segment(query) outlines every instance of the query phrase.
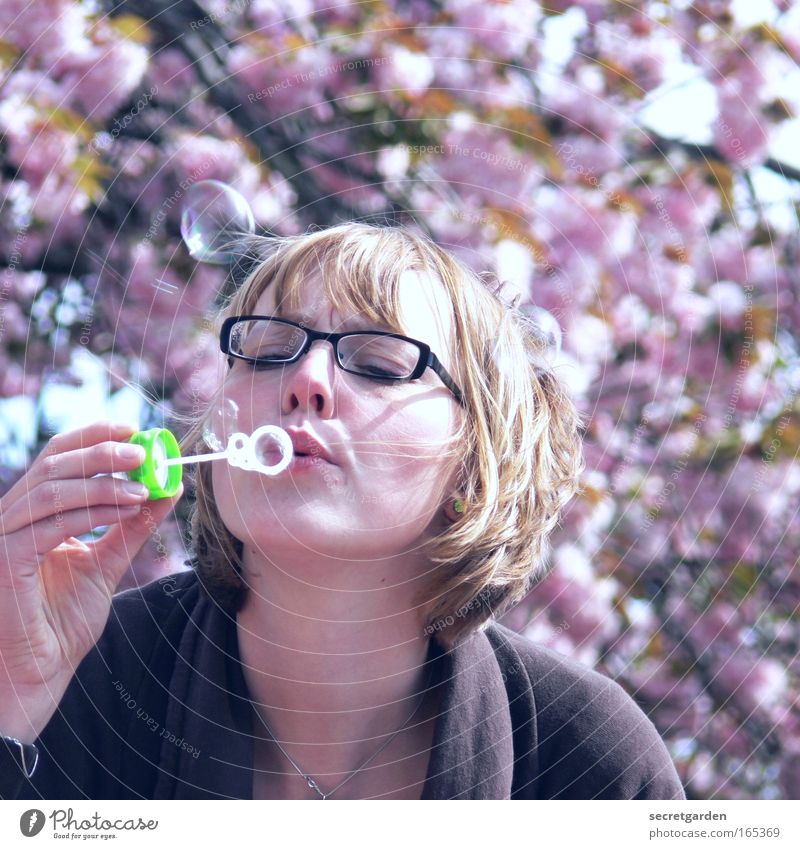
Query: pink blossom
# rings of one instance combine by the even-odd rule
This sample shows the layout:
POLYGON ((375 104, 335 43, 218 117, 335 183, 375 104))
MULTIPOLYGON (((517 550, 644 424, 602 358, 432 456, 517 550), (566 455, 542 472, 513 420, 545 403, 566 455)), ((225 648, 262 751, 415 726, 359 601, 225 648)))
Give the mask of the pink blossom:
POLYGON ((744 98, 742 90, 736 82, 726 81, 718 86, 719 114, 713 124, 714 145, 732 163, 741 167, 756 165, 766 157, 769 137, 767 120, 755 104, 744 98))
MULTIPOLYGON (((463 126, 451 126, 443 133, 439 146, 441 150, 429 154, 428 165, 443 180, 449 182, 459 197, 473 199, 476 207, 475 220, 485 219, 485 214, 480 212, 480 204, 494 193, 498 203, 509 202, 509 198, 517 199, 521 183, 525 178, 532 164, 514 150, 506 139, 475 126, 472 121, 466 121, 463 126)), ((459 205, 455 212, 464 213, 464 209, 459 205)), ((437 205, 441 205, 441 193, 437 205)))
POLYGON ((297 194, 289 181, 276 172, 272 172, 267 177, 260 180, 256 189, 248 197, 256 221, 263 226, 270 227, 280 224, 282 232, 289 232, 286 226, 295 226, 290 224, 293 217, 293 208, 297 200, 297 194))
POLYGON ((201 332, 190 338, 177 339, 167 357, 167 368, 177 387, 174 398, 175 408, 195 414, 209 402, 219 382, 224 378, 225 364, 223 356, 219 350, 218 340, 215 334, 201 332))
POLYGON ((595 23, 602 20, 607 11, 606 5, 604 0, 548 0, 548 8, 555 12, 563 13, 574 7, 581 9, 590 23, 595 23))
POLYGON ((714 679, 748 711, 772 705, 779 701, 785 693, 787 685, 786 671, 777 661, 766 658, 759 659, 747 655, 742 649, 723 659, 714 679))
POLYGON ((29 323, 19 304, 13 301, 6 301, 0 301, 0 340, 16 342, 22 342, 26 340, 30 331, 29 323))
POLYGON ((698 240, 704 241, 711 223, 720 210, 720 199, 718 193, 705 184, 698 173, 690 172, 682 176, 681 180, 665 185, 635 188, 634 195, 644 207, 640 222, 641 229, 649 239, 654 239, 658 244, 670 247, 676 258, 684 263, 690 259, 688 246, 698 240))
POLYGON ((688 676, 682 677, 676 677, 672 662, 662 658, 647 657, 629 673, 634 679, 637 686, 637 691, 650 700, 660 702, 682 702, 685 707, 700 695, 696 685, 688 676), (687 695, 686 689, 694 691, 687 695))
POLYGON ((576 289, 584 281, 596 298, 596 283, 599 267, 625 253, 632 236, 630 227, 619 214, 607 208, 604 198, 596 192, 586 191, 547 190, 541 192, 536 208, 537 214, 532 227, 535 238, 548 247, 548 257, 553 265, 567 269, 567 278, 576 289))
POLYGON ((7 126, 8 160, 20 168, 25 179, 34 190, 38 189, 50 178, 53 184, 60 185, 64 184, 69 176, 69 171, 79 153, 79 145, 77 137, 57 128, 53 123, 33 122, 29 124, 20 123, 15 127, 7 126))
POLYGON ((623 197, 610 186, 606 175, 624 164, 624 152, 621 147, 590 135, 579 133, 571 133, 562 137, 555 151, 563 166, 564 182, 584 183, 604 193, 610 202, 621 206, 625 201, 623 197))
POLYGON ((788 757, 781 763, 779 780, 783 793, 782 798, 789 799, 800 799, 800 758, 796 752, 793 757, 788 757))
POLYGON ((41 290, 46 282, 45 274, 39 271, 21 272, 4 269, 0 274, 3 289, 7 288, 13 292, 15 297, 24 302, 30 302, 41 290))
POLYGON ((417 97, 425 92, 433 80, 435 71, 433 62, 427 54, 416 51, 412 51, 400 45, 387 47, 386 57, 388 61, 376 66, 373 77, 375 85, 378 90, 390 92, 395 91, 403 92, 413 97, 417 97))
POLYGON ((28 120, 36 114, 32 107, 44 105, 56 107, 62 104, 63 94, 61 87, 47 72, 22 68, 15 73, 5 78, 0 105, 0 120, 11 129, 23 116, 28 120))
POLYGON ((696 795, 705 798, 714 791, 718 778, 714 765, 713 757, 708 752, 700 752, 688 763, 687 774, 688 781, 696 795))
POLYGON ((595 580, 588 560, 584 552, 575 546, 561 545, 554 554, 554 568, 550 575, 537 586, 534 594, 537 604, 546 605, 551 616, 560 617, 569 624, 569 637, 575 644, 596 642, 601 635, 608 637, 617 632, 617 627, 611 614, 613 597, 618 584, 610 579, 599 581, 595 580))
POLYGON ((642 335, 646 332, 650 322, 649 312, 639 297, 633 294, 626 294, 613 304, 610 318, 613 331, 614 343, 617 348, 627 345, 641 339, 642 335))
POLYGON ((575 354, 579 361, 588 360, 600 364, 611 356, 613 351, 613 342, 610 328, 607 322, 593 315, 581 315, 575 317, 570 324, 567 335, 568 346, 575 354))
POLYGON ((87 26, 88 8, 67 0, 47 0, 46 9, 39 3, 34 3, 29 0, 4 0, 0 5, 0 30, 5 40, 26 52, 30 60, 40 59, 52 65, 53 60, 66 51, 86 43, 85 32, 87 26))
POLYGON ((236 185, 238 181, 240 167, 245 163, 246 159, 244 152, 239 145, 232 141, 220 140, 208 135, 197 136, 193 135, 183 135, 177 137, 169 152, 169 158, 175 173, 177 190, 181 182, 190 185, 201 180, 218 180, 236 185))
MULTIPOLYGON (((740 282, 746 281, 749 276, 749 263, 748 258, 750 254, 746 249, 741 230, 736 227, 723 227, 718 231, 709 235, 707 244, 703 246, 702 252, 697 256, 699 278, 709 282, 724 280, 740 282)), ((774 269, 774 260, 771 264, 774 269)))
POLYGON ((721 325, 726 328, 737 329, 741 327, 741 318, 744 313, 749 301, 743 289, 739 284, 729 281, 719 281, 708 288, 708 296, 718 312, 721 325))
POLYGON ((536 43, 537 24, 541 16, 541 11, 538 5, 524 0, 512 0, 506 3, 487 3, 482 0, 450 0, 447 11, 453 16, 453 27, 464 28, 472 31, 473 39, 477 34, 487 51, 506 57, 520 57, 529 53, 536 43))
POLYGON ((582 85, 566 80, 561 84, 556 86, 546 95, 545 106, 551 115, 572 125, 571 130, 591 135, 614 146, 619 143, 619 136, 627 118, 606 99, 602 90, 594 90, 586 85, 582 85))
POLYGON ((766 78, 765 70, 770 63, 774 51, 765 48, 754 32, 750 30, 737 40, 727 39, 716 42, 712 48, 701 52, 696 58, 697 63, 705 69, 712 84, 730 83, 742 93, 742 97, 753 103, 760 102, 765 93, 766 78))
POLYGON ((378 152, 377 165, 377 169, 386 180, 400 180, 406 176, 410 163, 410 159, 408 148, 404 146, 397 146, 393 147, 384 147, 378 152))
POLYGON ((347 86, 352 71, 348 70, 348 62, 339 59, 321 44, 288 51, 281 47, 276 57, 266 50, 260 54, 247 45, 238 45, 232 49, 228 61, 231 72, 241 79, 247 88, 241 93, 249 112, 258 115, 285 116, 294 114, 325 100, 324 90, 329 87, 334 95, 340 89, 347 86))
POLYGON ((4 368, 0 372, 0 398, 7 398, 25 394, 25 376, 23 368, 18 364, 13 362, 4 364, 4 368))
POLYGON ((184 101, 188 91, 197 82, 196 74, 190 62, 181 51, 176 48, 165 48, 152 55, 148 68, 148 78, 152 80, 157 89, 158 98, 184 101))
MULTIPOLYGON (((315 18, 319 20, 321 24, 345 26, 352 26, 357 22, 360 14, 360 4, 355 0, 326 0, 323 7, 315 9, 315 18)), ((413 15, 413 20, 419 21, 422 17, 420 13, 413 15)))
POLYGON ((61 83, 71 103, 81 110, 89 121, 99 122, 107 119, 130 100, 134 101, 130 113, 130 120, 147 107, 152 97, 150 90, 138 92, 137 88, 142 81, 148 62, 148 52, 144 46, 125 40, 110 40, 77 54, 68 54, 60 60, 54 70, 61 78, 61 83))
POLYGON ((649 37, 645 38, 632 36, 631 28, 622 26, 616 21, 599 21, 594 29, 594 35, 599 51, 614 69, 625 74, 626 81, 630 81, 644 91, 655 89, 663 81, 664 67, 675 52, 674 38, 662 32, 656 34, 652 34, 652 25, 647 20, 645 13, 639 13, 630 24, 645 30, 649 37))

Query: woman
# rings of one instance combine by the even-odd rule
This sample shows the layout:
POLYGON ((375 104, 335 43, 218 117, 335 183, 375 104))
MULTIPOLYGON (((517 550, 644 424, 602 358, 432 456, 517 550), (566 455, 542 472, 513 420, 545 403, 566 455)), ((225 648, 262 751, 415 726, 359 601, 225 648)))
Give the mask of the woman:
MULTIPOLYGON (((548 537, 577 484, 582 465, 577 412, 543 358, 544 344, 519 312, 503 304, 482 281, 440 248, 407 229, 347 224, 296 237, 253 240, 255 268, 222 313, 221 346, 226 362, 217 402, 238 406, 240 431, 268 423, 285 427, 303 460, 275 478, 217 463, 198 464, 193 524, 194 570, 110 598, 130 560, 176 500, 146 503, 136 487, 97 473, 134 469, 141 458, 125 442, 133 428, 102 424, 55 437, 2 503, 3 565, 0 574, 0 733, 0 794, 25 798, 684 798, 680 781, 653 726, 617 684, 492 622, 542 575, 548 537), (114 522, 101 540, 86 545, 73 537, 114 522)), ((205 421, 196 422, 184 441, 200 451, 205 421)))

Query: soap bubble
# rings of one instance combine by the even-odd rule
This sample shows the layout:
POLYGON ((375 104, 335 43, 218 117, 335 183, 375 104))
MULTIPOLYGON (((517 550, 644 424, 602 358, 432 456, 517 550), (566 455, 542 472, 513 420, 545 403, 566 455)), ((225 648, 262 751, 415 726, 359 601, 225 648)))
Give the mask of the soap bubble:
POLYGON ((236 190, 224 183, 214 180, 206 180, 193 184, 187 191, 181 219, 181 234, 191 256, 199 261, 222 265, 230 264, 237 259, 236 242, 241 237, 255 233, 255 223, 252 211, 246 199, 236 190))
POLYGON ((238 406, 231 398, 221 400, 219 405, 212 408, 205 422, 203 433, 203 440, 210 449, 215 452, 222 452, 226 450, 230 436, 237 432, 239 428, 238 419, 238 406))
POLYGON ((214 453, 224 453, 228 463, 232 466, 269 475, 277 475, 288 466, 294 455, 294 449, 288 433, 280 427, 273 425, 263 425, 255 430, 249 435, 239 430, 238 405, 229 397, 211 408, 206 418, 203 431, 203 441, 214 453))

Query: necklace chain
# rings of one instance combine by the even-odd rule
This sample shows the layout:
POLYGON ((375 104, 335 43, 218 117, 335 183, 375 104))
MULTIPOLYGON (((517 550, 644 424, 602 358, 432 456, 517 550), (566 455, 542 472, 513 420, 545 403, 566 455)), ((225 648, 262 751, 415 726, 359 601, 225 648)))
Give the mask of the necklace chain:
POLYGON ((256 713, 267 732, 294 769, 306 782, 309 788, 313 789, 323 801, 328 799, 380 754, 407 726, 419 710, 423 703, 432 677, 433 665, 431 665, 427 681, 420 700, 412 712, 401 726, 372 754, 359 766, 334 788, 329 793, 324 793, 315 779, 310 775, 305 773, 288 753, 274 735, 259 711, 254 707, 256 713))

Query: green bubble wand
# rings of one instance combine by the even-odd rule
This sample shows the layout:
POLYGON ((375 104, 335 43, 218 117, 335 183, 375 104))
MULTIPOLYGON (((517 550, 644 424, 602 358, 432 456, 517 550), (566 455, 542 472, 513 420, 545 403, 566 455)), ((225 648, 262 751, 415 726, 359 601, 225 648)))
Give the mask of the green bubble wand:
MULTIPOLYGON (((146 486, 151 500, 170 498, 178 492, 182 480, 184 464, 225 460, 232 466, 272 476, 278 475, 288 467, 294 455, 293 445, 287 432, 276 425, 263 425, 248 435, 238 431, 230 435, 224 450, 215 450, 211 453, 188 456, 182 456, 179 444, 173 433, 164 427, 135 432, 129 441, 142 446, 146 453, 144 462, 137 468, 127 473, 129 478, 146 486), (276 452, 281 456, 275 463, 267 462, 276 452)), ((222 445, 213 434, 205 434, 206 442, 213 448, 222 449, 222 445)))

